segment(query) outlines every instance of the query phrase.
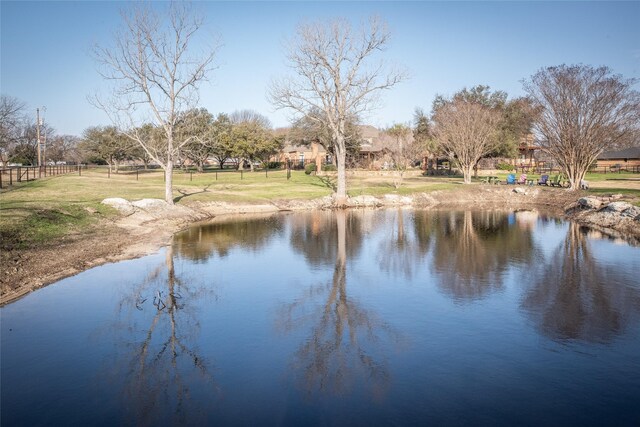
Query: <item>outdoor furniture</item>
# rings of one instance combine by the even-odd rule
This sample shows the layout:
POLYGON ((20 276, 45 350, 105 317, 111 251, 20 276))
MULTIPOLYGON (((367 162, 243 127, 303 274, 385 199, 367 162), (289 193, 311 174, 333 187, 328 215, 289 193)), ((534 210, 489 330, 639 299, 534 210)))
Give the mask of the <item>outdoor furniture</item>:
POLYGON ((564 177, 562 174, 557 174, 552 178, 550 182, 551 186, 556 187, 554 186, 561 187, 568 187, 568 182, 564 177))
POLYGON ((515 182, 519 185, 523 185, 527 183, 527 176, 524 172, 523 174, 521 174, 517 182, 515 182))
POLYGON ((538 185, 545 185, 545 186, 549 185, 548 183, 549 175, 543 174, 538 182, 538 185))
POLYGON ((482 184, 483 183, 488 184, 495 184, 499 183, 499 177, 495 176, 486 176, 481 179, 482 184))
POLYGON ((516 179, 515 174, 510 174, 507 176, 506 183, 508 185, 515 185, 516 183, 516 179))

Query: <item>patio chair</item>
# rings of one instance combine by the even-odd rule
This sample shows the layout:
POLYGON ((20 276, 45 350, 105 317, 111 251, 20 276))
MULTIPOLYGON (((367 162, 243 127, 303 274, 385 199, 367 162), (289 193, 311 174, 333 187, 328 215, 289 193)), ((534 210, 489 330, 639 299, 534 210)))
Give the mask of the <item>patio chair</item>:
POLYGON ((566 180, 563 175, 564 174, 557 174, 552 178, 550 182, 551 186, 556 187, 554 186, 561 187, 566 186, 566 180))
POLYGON ((521 185, 525 185, 527 182, 527 174, 523 173, 524 174, 521 174, 516 184, 521 185))
POLYGON ((549 175, 543 174, 538 182, 538 185, 543 185, 547 186, 549 185, 548 183, 549 175))
POLYGON ((506 183, 507 185, 512 184, 510 185, 515 185, 516 181, 515 174, 509 174, 506 179, 506 183))

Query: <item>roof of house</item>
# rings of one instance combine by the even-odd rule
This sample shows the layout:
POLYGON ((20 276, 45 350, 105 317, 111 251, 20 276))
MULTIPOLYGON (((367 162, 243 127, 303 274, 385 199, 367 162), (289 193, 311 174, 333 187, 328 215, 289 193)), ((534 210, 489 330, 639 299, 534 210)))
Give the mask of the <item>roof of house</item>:
POLYGON ((618 159, 640 159, 640 146, 636 146, 622 150, 619 150, 603 152, 598 158, 599 160, 618 159))

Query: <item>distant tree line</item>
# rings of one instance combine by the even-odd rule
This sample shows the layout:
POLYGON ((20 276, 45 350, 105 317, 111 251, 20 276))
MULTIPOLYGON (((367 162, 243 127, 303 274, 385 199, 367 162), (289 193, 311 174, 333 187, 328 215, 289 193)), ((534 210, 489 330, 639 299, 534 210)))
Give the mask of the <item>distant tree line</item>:
MULTIPOLYGON (((215 116, 202 107, 180 114, 175 127, 176 136, 186 141, 175 156, 175 165, 179 167, 189 165, 201 172, 210 159, 215 159, 221 169, 230 164, 239 169, 247 163, 252 170, 255 163, 266 164, 271 157, 283 149, 284 137, 276 135, 269 120, 264 116, 252 110, 236 111, 229 115, 222 113, 215 116)), ((81 151, 88 162, 107 164, 116 171, 123 161, 136 161, 148 166, 167 149, 167 140, 161 128, 148 123, 130 131, 144 142, 144 147, 125 134, 118 131, 115 126, 101 126, 91 127, 85 130, 79 144, 81 151)))
MULTIPOLYGON (((0 161, 4 164, 13 163, 28 166, 37 165, 38 155, 38 145, 35 114, 28 114, 25 103, 17 98, 2 94, 0 98, 0 161)), ((72 135, 59 135, 51 125, 41 120, 40 130, 41 140, 45 143, 44 150, 44 159, 47 163, 66 162, 76 162, 80 159, 77 149, 79 138, 72 135)))

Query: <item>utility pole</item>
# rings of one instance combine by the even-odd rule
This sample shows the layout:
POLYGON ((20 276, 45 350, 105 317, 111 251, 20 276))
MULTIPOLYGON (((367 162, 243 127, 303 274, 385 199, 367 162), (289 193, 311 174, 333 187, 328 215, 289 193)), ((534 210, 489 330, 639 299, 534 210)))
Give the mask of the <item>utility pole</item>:
POLYGON ((39 108, 36 109, 37 113, 36 125, 37 141, 37 155, 38 167, 42 166, 41 154, 40 133, 40 121, 39 108))
MULTIPOLYGON (((42 153, 42 157, 43 165, 46 167, 47 164, 46 159, 47 138, 47 129, 48 128, 44 127, 43 150, 42 153)), ((43 120, 43 125, 44 123, 44 118, 43 120)))

